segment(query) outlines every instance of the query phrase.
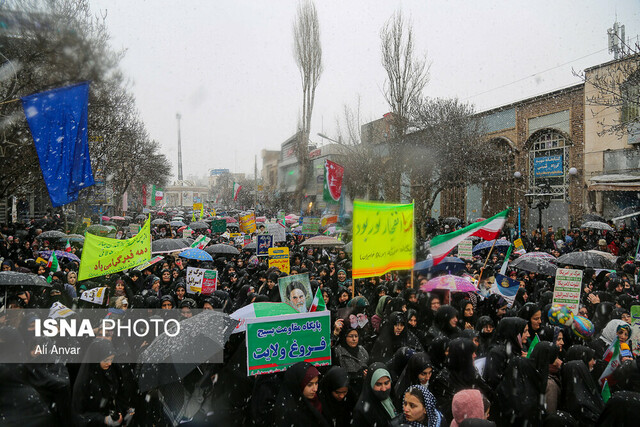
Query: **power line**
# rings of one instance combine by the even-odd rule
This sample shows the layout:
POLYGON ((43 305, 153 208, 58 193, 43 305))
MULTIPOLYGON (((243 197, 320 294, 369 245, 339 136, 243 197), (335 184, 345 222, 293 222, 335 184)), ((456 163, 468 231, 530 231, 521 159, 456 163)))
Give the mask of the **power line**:
POLYGON ((536 76, 570 64, 575 62, 586 58, 600 53, 607 50, 606 48, 600 50, 573 60, 542 71, 537 72, 528 76, 524 77, 509 83, 504 84, 495 88, 487 90, 463 99, 464 100, 468 100, 475 97, 486 94, 523 81, 536 76))

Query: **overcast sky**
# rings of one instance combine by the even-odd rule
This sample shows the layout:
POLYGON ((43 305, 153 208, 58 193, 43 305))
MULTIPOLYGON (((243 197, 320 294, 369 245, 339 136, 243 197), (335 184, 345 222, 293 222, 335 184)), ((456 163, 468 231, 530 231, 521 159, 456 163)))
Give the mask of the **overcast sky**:
MULTIPOLYGON (((237 172, 253 173, 255 154, 261 168, 260 151, 264 149, 279 150, 280 144, 295 133, 302 101, 300 78, 292 53, 292 27, 298 2, 291 0, 220 1, 194 0, 90 0, 96 12, 106 10, 113 48, 128 50, 121 66, 131 80, 137 104, 151 136, 160 142, 164 153, 171 159, 177 179, 177 112, 181 112, 183 174, 205 175, 211 168, 227 168, 237 172)), ((412 20, 419 52, 425 53, 431 62, 431 79, 423 94, 434 97, 459 97, 484 110, 578 83, 572 72, 614 59, 607 51, 607 29, 617 20, 626 26, 626 37, 635 39, 640 31, 640 0, 466 1, 316 0, 321 32, 324 70, 317 89, 312 128, 312 141, 321 142, 318 132, 335 137, 337 120, 345 104, 354 105, 360 96, 363 122, 379 118, 388 111, 382 92, 385 76, 380 60, 380 28, 398 8, 412 20)))

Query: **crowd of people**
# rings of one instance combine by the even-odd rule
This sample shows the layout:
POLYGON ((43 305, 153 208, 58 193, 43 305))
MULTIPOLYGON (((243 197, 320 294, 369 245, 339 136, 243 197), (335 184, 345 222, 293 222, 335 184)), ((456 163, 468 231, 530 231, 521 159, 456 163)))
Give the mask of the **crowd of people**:
MULTIPOLYGON (((513 304, 488 290, 504 262, 504 253, 482 251, 459 272, 478 285, 479 292, 423 292, 420 287, 436 273, 428 271, 392 272, 383 276, 351 281, 351 256, 340 246, 328 248, 304 248, 304 236, 287 233, 291 274, 308 274, 313 292, 320 287, 327 311, 331 310, 331 366, 315 366, 303 361, 280 373, 248 376, 244 333, 232 335, 225 348, 224 363, 208 363, 188 369, 186 374, 166 381, 154 389, 141 391, 138 380, 140 365, 119 363, 116 348, 107 340, 97 339, 88 350, 102 363, 65 364, 39 364, 31 343, 23 342, 13 326, 0 326, 0 349, 23 347, 26 364, 0 365, 0 425, 163 425, 352 426, 620 426, 636 425, 635 415, 640 409, 640 358, 626 351, 609 384, 612 394, 605 405, 599 380, 607 365, 604 353, 617 338, 621 349, 632 349, 631 307, 640 304, 639 264, 635 262, 638 234, 623 226, 610 233, 585 230, 543 230, 521 235, 525 249, 555 254, 594 249, 617 256, 616 269, 599 271, 582 266, 583 276, 579 313, 593 322, 595 335, 581 339, 570 327, 554 326, 547 318, 553 297, 554 277, 508 268, 507 275, 521 282, 513 304)), ((62 258, 60 271, 52 273, 50 288, 11 288, 1 309, 48 308, 57 302, 76 310, 82 308, 81 293, 91 288, 106 286, 109 294, 103 303, 119 315, 134 307, 179 310, 202 308, 232 313, 253 302, 281 302, 278 281, 285 274, 239 244, 238 255, 219 255, 211 262, 184 260, 173 254, 143 270, 135 269, 78 282, 79 262, 62 258), (210 295, 188 294, 184 276, 188 266, 218 269, 218 288, 210 295)), ((64 227, 54 220, 42 227, 35 224, 17 229, 4 225, 0 245, 3 269, 50 277, 47 265, 36 261, 42 250, 63 248, 65 241, 38 238, 43 229, 64 227)), ((224 236, 203 230, 216 243, 236 244, 224 236)), ((171 237, 171 230, 154 227, 153 238, 171 237)), ((82 245, 75 243, 72 252, 80 254, 82 245)), ((443 224, 438 233, 453 231, 443 224)))

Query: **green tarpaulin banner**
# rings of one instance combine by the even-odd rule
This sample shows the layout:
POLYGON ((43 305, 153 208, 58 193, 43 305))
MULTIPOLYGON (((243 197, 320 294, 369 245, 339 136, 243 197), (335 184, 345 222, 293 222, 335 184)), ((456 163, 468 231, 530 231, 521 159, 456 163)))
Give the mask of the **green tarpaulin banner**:
POLYGON ((284 371, 297 362, 305 361, 317 366, 331 365, 331 357, 330 338, 331 330, 330 311, 316 312, 247 319, 246 332, 247 358, 247 374, 250 376, 284 371))

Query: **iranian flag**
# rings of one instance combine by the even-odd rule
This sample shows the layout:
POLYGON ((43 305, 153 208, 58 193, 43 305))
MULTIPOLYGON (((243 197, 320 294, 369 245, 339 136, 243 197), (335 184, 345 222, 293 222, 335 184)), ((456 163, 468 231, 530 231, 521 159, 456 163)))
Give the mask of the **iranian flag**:
POLYGON ((325 173, 323 199, 327 202, 337 202, 340 200, 344 171, 344 167, 334 162, 325 159, 325 173))
POLYGON ((492 240, 498 237, 509 213, 510 209, 507 209, 494 216, 483 221, 474 223, 466 227, 447 234, 435 236, 430 242, 430 248, 433 259, 433 266, 437 265, 443 259, 462 241, 472 236, 477 236, 485 240, 492 240))
POLYGON ((65 249, 66 252, 71 252, 72 250, 70 243, 70 241, 68 238, 66 244, 65 249))
POLYGON ((309 312, 323 311, 326 309, 325 302, 322 295, 321 289, 319 287, 316 291, 315 296, 310 307, 309 312))
POLYGON ((240 190, 242 187, 241 185, 235 182, 233 184, 233 195, 234 201, 236 201, 240 190))
POLYGON ((152 187, 151 204, 151 206, 156 206, 157 202, 158 202, 162 201, 163 197, 163 191, 155 186, 154 184, 152 187))
POLYGON ((47 282, 51 284, 53 272, 54 273, 61 270, 60 269, 59 264, 54 250, 51 254, 50 258, 47 264, 47 268, 51 269, 50 270, 49 276, 47 278, 47 282))
POLYGON ((599 382, 600 387, 604 387, 605 381, 612 385, 614 384, 613 378, 613 374, 616 368, 620 366, 622 362, 620 354, 620 343, 617 337, 616 339, 609 347, 605 353, 603 357, 604 361, 608 363, 605 369, 600 377, 599 382))

